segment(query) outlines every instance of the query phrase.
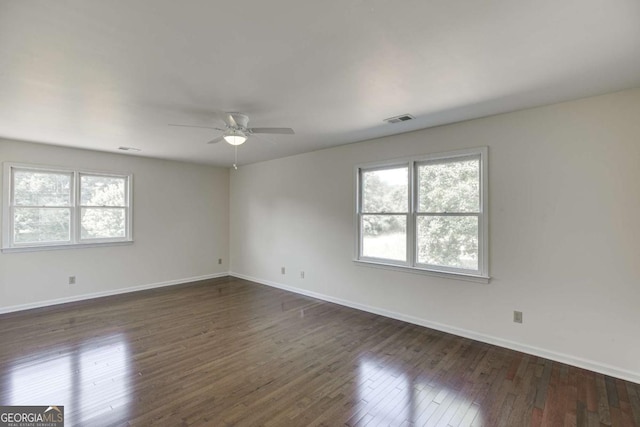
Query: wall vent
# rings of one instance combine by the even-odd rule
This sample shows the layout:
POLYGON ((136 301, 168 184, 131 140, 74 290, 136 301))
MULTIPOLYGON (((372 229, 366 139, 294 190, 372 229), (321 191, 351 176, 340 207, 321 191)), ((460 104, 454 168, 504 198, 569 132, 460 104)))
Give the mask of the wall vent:
POLYGON ((405 114, 401 115, 385 119, 384 120, 385 122, 392 123, 397 123, 404 122, 410 120, 415 119, 415 117, 409 114, 405 114))

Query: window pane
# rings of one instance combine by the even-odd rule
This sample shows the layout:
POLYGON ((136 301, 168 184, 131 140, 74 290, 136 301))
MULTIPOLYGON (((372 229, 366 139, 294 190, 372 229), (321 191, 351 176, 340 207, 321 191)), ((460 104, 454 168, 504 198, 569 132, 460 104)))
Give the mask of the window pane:
POLYGON ((70 206, 71 196, 71 175, 67 174, 16 170, 14 173, 14 200, 16 206, 70 206))
POLYGON ((125 206, 125 196, 126 178, 85 175, 82 175, 80 179, 81 181, 81 206, 125 206))
POLYGON ((116 238, 122 238, 126 237, 126 215, 125 208, 81 208, 81 239, 116 238))
POLYGON ((369 213, 403 213, 408 211, 408 167, 397 168, 371 171, 364 171, 362 174, 362 212, 369 213))
POLYGON ((478 270, 478 218, 474 216, 417 216, 417 263, 473 270, 478 270))
POLYGON ((419 212, 479 212, 480 196, 480 159, 469 159, 442 163, 425 164, 418 166, 418 206, 419 212))
POLYGON ((362 256, 395 260, 406 261, 406 248, 407 244, 406 229, 406 224, 407 220, 406 215, 362 215, 362 256))
POLYGON ((70 242, 70 208, 24 208, 16 207, 14 210, 14 242, 19 243, 70 242))

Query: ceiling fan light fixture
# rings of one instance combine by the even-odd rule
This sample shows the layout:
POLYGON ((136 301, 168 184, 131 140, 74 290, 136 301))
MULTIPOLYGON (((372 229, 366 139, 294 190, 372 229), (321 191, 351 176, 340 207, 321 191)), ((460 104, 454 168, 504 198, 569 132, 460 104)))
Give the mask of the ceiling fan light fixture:
POLYGON ((236 146, 243 144, 247 140, 247 136, 241 130, 235 129, 230 129, 224 133, 223 137, 228 144, 236 146))

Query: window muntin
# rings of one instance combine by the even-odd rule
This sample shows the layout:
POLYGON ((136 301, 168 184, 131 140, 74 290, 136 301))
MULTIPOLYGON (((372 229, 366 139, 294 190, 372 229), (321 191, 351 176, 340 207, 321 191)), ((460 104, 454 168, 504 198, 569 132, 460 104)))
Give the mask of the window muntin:
MULTIPOLYGON (((399 162, 357 167, 358 191, 357 219, 358 223, 357 261, 395 265, 418 270, 457 274, 468 276, 488 277, 488 247, 486 239, 488 225, 486 208, 487 180, 486 162, 487 148, 479 148, 404 160, 399 167, 399 162), (402 224, 405 234, 403 243, 397 235, 395 241, 380 231, 381 227, 372 228, 372 212, 365 211, 365 205, 370 211, 371 200, 394 200, 394 206, 406 206, 407 210, 402 217, 408 220, 402 224), (405 182, 404 200, 399 199, 400 190, 392 197, 388 186, 369 184, 370 178, 380 175, 380 171, 398 170, 402 168, 407 172, 401 177, 405 182), (406 242, 406 254, 399 250, 406 242)), ((398 221, 400 212, 385 208, 374 214, 391 218, 398 221)), ((396 172, 396 186, 402 180, 396 172)), ((378 222, 382 220, 374 217, 378 222)))
POLYGON ((4 163, 4 180, 3 237, 2 250, 38 248, 52 248, 96 243, 131 242, 131 218, 130 195, 131 175, 98 173, 28 165, 4 163))

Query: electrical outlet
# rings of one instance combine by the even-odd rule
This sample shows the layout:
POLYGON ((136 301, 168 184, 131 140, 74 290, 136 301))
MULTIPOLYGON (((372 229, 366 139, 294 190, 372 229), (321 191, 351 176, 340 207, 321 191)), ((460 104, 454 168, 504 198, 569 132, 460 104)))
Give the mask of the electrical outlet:
POLYGON ((281 267, 281 274, 284 275, 285 273, 285 267, 281 267))
POLYGON ((523 313, 520 311, 514 311, 513 314, 513 322, 518 323, 523 323, 523 313))
POLYGON ((300 278, 304 279, 305 277, 305 273, 306 272, 302 271, 300 273, 300 278))
POLYGON ((75 285, 76 283, 76 276, 69 276, 68 280, 68 284, 71 285, 75 285))
POLYGON ((218 264, 222 264, 222 258, 219 258, 218 260, 218 264))

